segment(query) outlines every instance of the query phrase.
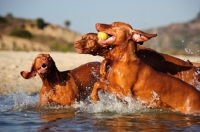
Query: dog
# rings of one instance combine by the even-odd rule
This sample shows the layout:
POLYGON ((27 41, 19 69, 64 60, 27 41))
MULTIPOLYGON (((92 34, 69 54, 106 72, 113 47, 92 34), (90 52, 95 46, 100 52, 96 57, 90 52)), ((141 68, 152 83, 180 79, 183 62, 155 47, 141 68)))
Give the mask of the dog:
POLYGON ((97 35, 96 33, 88 33, 84 35, 83 35, 81 40, 79 40, 74 43, 74 48, 77 50, 75 51, 81 54, 90 54, 96 56, 96 55, 105 57, 109 51, 109 47, 107 46, 108 47, 103 47, 98 44, 98 40, 97 35))
MULTIPOLYGON (((189 60, 185 61, 182 60, 178 58, 165 54, 160 53, 152 49, 148 48, 145 47, 141 45, 144 42, 137 42, 137 51, 136 53, 138 57, 148 65, 154 69, 154 70, 169 74, 182 80, 194 86, 195 87, 197 86, 200 80, 200 67, 199 69, 200 63, 198 63, 190 62, 189 60)), ((77 52, 81 54, 91 54, 95 56, 98 55, 103 57, 106 58, 108 51, 109 52, 112 48, 112 46, 108 46, 102 47, 102 46, 98 44, 98 40, 97 35, 96 33, 88 33, 83 36, 81 40, 75 41, 74 46, 77 52)), ((111 63, 106 62, 101 64, 108 64, 103 67, 102 66, 100 72, 101 76, 101 80, 105 80, 106 76, 106 71, 112 62, 113 61, 108 61, 111 63)), ((111 58, 109 57, 107 57, 107 58, 111 58)))
MULTIPOLYGON (((98 41, 97 34, 95 33, 88 33, 83 36, 82 35, 82 39, 75 42, 74 45, 75 48, 78 53, 83 54, 90 54, 95 56, 97 55, 101 56, 108 59, 106 59, 106 62, 102 64, 107 64, 106 66, 101 66, 100 69, 101 67, 100 72, 100 76, 101 74, 100 80, 105 80, 106 76, 106 69, 104 68, 107 68, 108 64, 108 61, 110 57, 106 57, 108 56, 107 55, 107 54, 112 48, 108 46, 107 47, 103 47, 98 44, 97 41, 98 41)), ((111 60, 110 62, 112 62, 111 60)))
POLYGON ((57 68, 55 63, 52 57, 48 54, 39 54, 34 60, 32 65, 31 68, 30 72, 23 71, 21 72, 21 76, 26 79, 30 79, 38 74, 43 82, 42 87, 40 91, 40 105, 43 106, 49 103, 55 103, 61 105, 66 105, 70 106, 70 105, 74 104, 75 101, 83 100, 87 98, 90 94, 94 84, 98 79, 99 81, 99 74, 100 62, 92 62, 84 64, 74 69, 60 72, 57 68))
POLYGON ((98 101, 98 91, 101 89, 105 90, 110 93, 115 93, 122 96, 127 96, 131 94, 132 97, 142 101, 145 104, 150 106, 154 108, 160 108, 172 110, 179 111, 183 113, 199 113, 200 109, 200 92, 191 85, 179 79, 167 74, 157 71, 153 69, 145 63, 137 55, 137 42, 144 42, 156 36, 156 34, 148 34, 143 32, 139 30, 133 30, 130 25, 122 22, 115 22, 111 24, 103 24, 97 23, 96 26, 97 31, 105 32, 111 36, 106 40, 98 40, 98 43, 103 46, 115 46, 110 52, 109 50, 108 56, 112 56, 112 65, 109 72, 107 74, 107 82, 99 81, 95 83, 91 94, 91 98, 93 102, 98 101), (154 98, 154 94, 157 94, 157 100, 151 100, 154 98))

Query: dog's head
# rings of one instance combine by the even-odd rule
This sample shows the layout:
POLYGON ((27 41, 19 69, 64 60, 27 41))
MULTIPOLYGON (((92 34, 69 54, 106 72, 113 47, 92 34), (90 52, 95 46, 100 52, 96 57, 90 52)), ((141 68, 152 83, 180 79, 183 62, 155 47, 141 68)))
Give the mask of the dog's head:
POLYGON ((109 37, 105 40, 98 40, 98 43, 103 46, 110 45, 121 45, 125 43, 130 39, 132 39, 136 42, 138 43, 142 43, 152 38, 153 37, 157 36, 157 34, 150 34, 143 32, 139 30, 135 30, 128 24, 121 22, 114 22, 111 24, 105 24, 97 23, 96 26, 96 30, 99 31, 107 33, 109 37))
POLYGON ((51 70, 55 67, 55 63, 52 58, 49 54, 39 54, 39 56, 38 54, 36 58, 35 58, 31 68, 30 72, 23 71, 21 72, 21 76, 26 79, 29 79, 35 76, 36 76, 37 72, 39 75, 43 75, 48 73, 52 71, 51 70))
POLYGON ((81 40, 76 41, 74 44, 74 46, 77 52, 81 54, 89 54, 102 56, 106 54, 109 50, 111 48, 107 47, 102 47, 102 46, 98 44, 98 40, 97 35, 96 33, 88 33, 84 35, 81 40))
POLYGON ((97 34, 95 33, 88 33, 84 35, 81 40, 76 41, 74 44, 74 46, 77 52, 81 54, 92 54, 96 52, 98 52, 98 50, 99 50, 101 46, 99 45, 97 41, 98 41, 97 34))

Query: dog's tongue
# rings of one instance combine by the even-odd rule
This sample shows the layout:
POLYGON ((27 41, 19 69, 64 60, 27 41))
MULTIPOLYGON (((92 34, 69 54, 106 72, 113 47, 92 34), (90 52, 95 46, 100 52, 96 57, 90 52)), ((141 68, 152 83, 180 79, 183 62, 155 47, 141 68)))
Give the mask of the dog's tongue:
POLYGON ((108 39, 104 40, 98 40, 98 43, 103 46, 109 44, 111 44, 115 41, 116 37, 114 36, 110 37, 108 39))
POLYGON ((41 68, 37 70, 38 74, 43 73, 44 72, 43 68, 41 68))
POLYGON ((82 50, 78 48, 75 48, 77 53, 81 54, 82 52, 82 50))

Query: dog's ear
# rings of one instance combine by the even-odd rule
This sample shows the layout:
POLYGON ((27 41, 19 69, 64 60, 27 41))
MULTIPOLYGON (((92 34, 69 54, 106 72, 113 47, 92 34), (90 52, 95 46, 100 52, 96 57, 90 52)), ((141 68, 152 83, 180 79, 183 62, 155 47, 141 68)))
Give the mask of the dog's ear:
POLYGON ((139 43, 144 42, 152 38, 157 36, 157 34, 150 34, 143 32, 139 30, 133 30, 131 31, 132 35, 132 39, 136 41, 137 42, 141 42, 139 43))
POLYGON ((20 73, 23 78, 25 79, 29 79, 36 76, 37 72, 34 68, 34 62, 31 68, 30 72, 23 71, 20 73))

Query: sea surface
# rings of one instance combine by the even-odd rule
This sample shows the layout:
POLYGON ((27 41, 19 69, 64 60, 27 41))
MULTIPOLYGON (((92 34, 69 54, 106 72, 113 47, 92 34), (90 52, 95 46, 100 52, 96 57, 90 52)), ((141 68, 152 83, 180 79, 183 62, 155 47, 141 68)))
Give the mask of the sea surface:
POLYGON ((124 97, 120 102, 115 95, 109 95, 101 91, 99 93, 100 101, 95 104, 91 102, 89 98, 83 102, 77 102, 71 107, 65 106, 59 106, 54 104, 50 104, 44 107, 36 107, 39 100, 39 94, 35 94, 29 95, 24 93, 20 93, 4 95, 0 95, 0 131, 5 132, 10 131, 15 132, 48 131, 71 131, 69 132, 84 131, 90 132, 97 131, 117 131, 121 132, 126 131, 163 131, 200 131, 200 116, 198 115, 189 114, 185 115, 178 112, 165 111, 160 109, 153 109, 146 107, 142 106, 141 103, 129 97, 124 97))

